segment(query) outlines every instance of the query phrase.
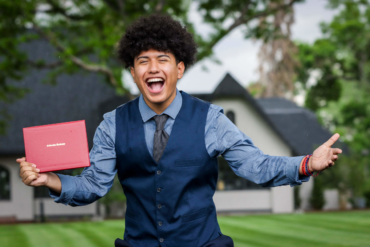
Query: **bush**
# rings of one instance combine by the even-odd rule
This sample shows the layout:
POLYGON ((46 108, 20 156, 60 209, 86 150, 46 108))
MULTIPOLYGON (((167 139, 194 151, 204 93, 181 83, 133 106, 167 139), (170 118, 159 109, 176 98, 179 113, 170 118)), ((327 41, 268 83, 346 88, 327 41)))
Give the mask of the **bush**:
POLYGON ((294 207, 296 210, 300 208, 301 203, 301 199, 299 195, 299 188, 300 188, 299 186, 295 186, 294 189, 294 207))
POLYGON ((311 196, 310 201, 312 208, 316 210, 321 210, 325 204, 324 193, 324 188, 322 180, 323 179, 319 176, 312 179, 314 179, 314 185, 313 187, 311 196))
POLYGON ((364 196, 366 200, 366 207, 370 207, 370 191, 366 191, 365 193, 364 191, 364 196))

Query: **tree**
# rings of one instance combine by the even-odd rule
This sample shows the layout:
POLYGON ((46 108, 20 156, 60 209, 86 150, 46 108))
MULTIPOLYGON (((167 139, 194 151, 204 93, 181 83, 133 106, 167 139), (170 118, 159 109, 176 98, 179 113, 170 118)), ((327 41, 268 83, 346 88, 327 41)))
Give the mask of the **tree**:
MULTIPOLYGON (((259 67, 260 77, 259 82, 262 86, 263 90, 260 96, 263 97, 271 97, 275 96, 280 97, 285 97, 289 99, 293 98, 295 89, 294 86, 294 82, 296 75, 296 69, 299 65, 299 60, 296 59, 296 55, 298 51, 294 43, 291 39, 291 26, 294 22, 294 14, 293 7, 277 10, 273 16, 273 30, 271 30, 271 34, 267 36, 263 39, 263 44, 260 49, 259 54, 259 67)), ((260 20, 259 25, 264 26, 267 17, 261 17, 260 20)), ((272 2, 270 4, 271 7, 276 6, 276 3, 272 2)))
POLYGON ((315 177, 314 179, 314 183, 310 199, 310 203, 313 209, 317 210, 321 210, 325 204, 324 191, 323 182, 321 177, 315 177))
POLYGON ((353 197, 360 197, 370 190, 369 175, 370 161, 369 153, 370 141, 370 100, 368 96, 370 92, 370 52, 368 48, 370 44, 370 10, 369 1, 361 0, 356 1, 350 0, 328 0, 329 7, 340 10, 329 23, 321 23, 323 37, 310 44, 299 43, 299 56, 302 66, 297 72, 299 80, 307 91, 305 105, 316 112, 323 125, 332 131, 340 133, 342 138, 350 147, 349 157, 342 156, 336 163, 335 169, 330 169, 322 174, 324 186, 338 188, 342 196, 346 196, 349 190, 353 197))
MULTIPOLYGON (((264 27, 253 26, 252 20, 273 14, 277 11, 290 7, 301 0, 232 0, 228 1, 220 0, 201 0, 193 1, 198 5, 197 9, 202 16, 204 22, 208 24, 212 30, 211 35, 204 37, 196 31, 193 24, 189 19, 188 14, 191 1, 187 0, 160 0, 154 1, 138 0, 134 1, 114 0, 98 0, 94 1, 78 0, 16 0, 12 1, 0 0, 0 100, 8 102, 11 98, 15 99, 23 96, 28 91, 18 85, 16 81, 20 81, 29 68, 46 68, 50 70, 49 77, 45 80, 50 83, 55 83, 58 76, 66 73, 71 74, 81 71, 103 74, 108 84, 116 89, 117 93, 124 94, 129 92, 121 82, 122 66, 114 60, 115 50, 118 41, 130 23, 142 15, 147 15, 151 13, 166 13, 181 21, 193 34, 195 39, 199 46, 198 61, 208 57, 212 57, 212 49, 222 38, 238 27, 244 27, 246 38, 252 37, 261 38, 268 34, 270 27, 274 25, 266 19, 264 27), (59 58, 56 62, 48 64, 44 61, 34 60, 20 49, 21 44, 36 39, 45 39, 57 50, 55 56, 59 58)), ((5 125, 3 119, 0 127, 5 125)))

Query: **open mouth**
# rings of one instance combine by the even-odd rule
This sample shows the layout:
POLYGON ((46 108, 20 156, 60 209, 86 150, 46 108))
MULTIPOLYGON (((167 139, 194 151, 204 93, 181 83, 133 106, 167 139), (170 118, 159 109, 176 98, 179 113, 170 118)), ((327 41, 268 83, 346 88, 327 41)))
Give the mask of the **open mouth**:
POLYGON ((163 90, 165 82, 166 81, 162 78, 158 77, 154 78, 150 78, 146 80, 146 84, 148 88, 151 93, 159 93, 163 90))

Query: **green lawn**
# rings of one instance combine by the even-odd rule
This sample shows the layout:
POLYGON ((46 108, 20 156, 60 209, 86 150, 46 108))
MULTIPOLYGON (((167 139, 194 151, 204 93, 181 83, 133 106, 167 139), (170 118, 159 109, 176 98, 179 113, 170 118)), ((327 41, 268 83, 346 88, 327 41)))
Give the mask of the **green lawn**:
MULTIPOLYGON (((295 246, 370 246, 370 211, 363 211, 359 212, 328 213, 277 215, 222 216, 218 218, 223 233, 232 237, 236 247, 263 246, 285 246, 283 247, 295 246)), ((3 247, 59 247, 63 246, 74 247, 114 246, 114 239, 123 237, 124 225, 124 220, 108 220, 101 222, 84 222, 62 223, 30 224, 6 225, 0 225, 0 246, 3 247)))

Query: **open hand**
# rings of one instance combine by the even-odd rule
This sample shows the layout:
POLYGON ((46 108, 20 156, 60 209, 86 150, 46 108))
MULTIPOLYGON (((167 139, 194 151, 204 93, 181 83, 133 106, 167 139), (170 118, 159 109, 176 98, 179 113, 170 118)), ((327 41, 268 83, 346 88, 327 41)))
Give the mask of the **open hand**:
POLYGON ((310 171, 315 172, 313 171, 318 171, 318 172, 326 169, 334 165, 334 163, 338 158, 338 154, 342 153, 342 150, 338 148, 331 148, 332 145, 339 139, 340 135, 336 132, 330 139, 315 150, 310 158, 309 163, 309 167, 310 171))

